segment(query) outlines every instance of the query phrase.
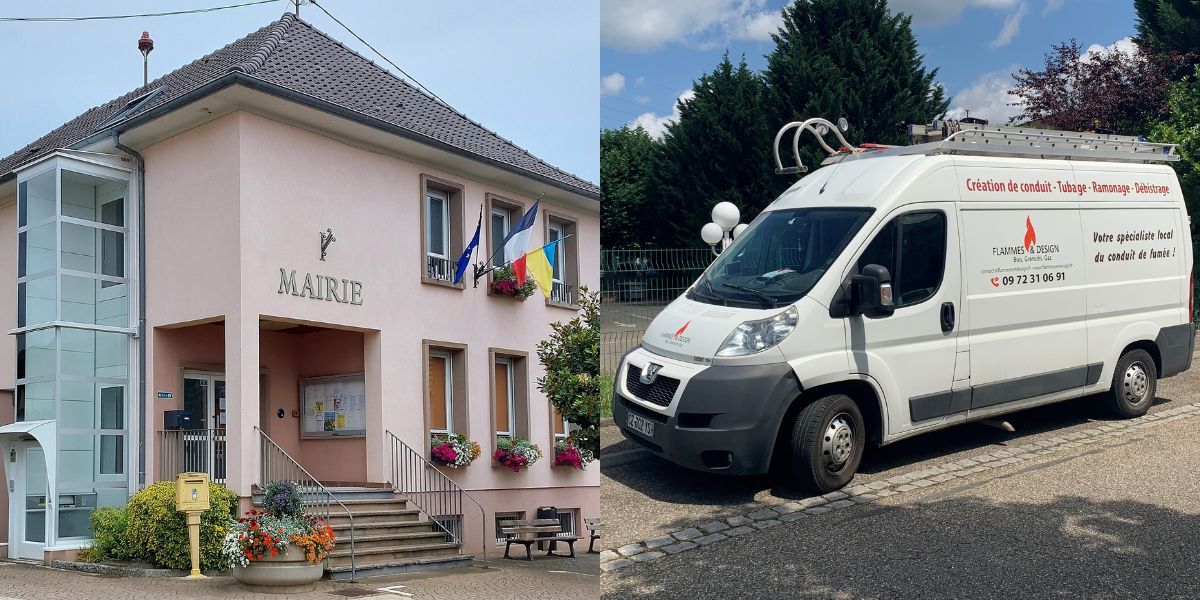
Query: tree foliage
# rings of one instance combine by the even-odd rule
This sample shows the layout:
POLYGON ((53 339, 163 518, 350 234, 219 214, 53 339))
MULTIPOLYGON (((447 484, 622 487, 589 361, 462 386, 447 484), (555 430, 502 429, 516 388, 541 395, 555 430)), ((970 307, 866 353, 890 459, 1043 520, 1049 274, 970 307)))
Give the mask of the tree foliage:
POLYGON ((1123 52, 1115 48, 1085 53, 1075 38, 1052 46, 1051 52, 1045 54, 1044 69, 1039 71, 1022 68, 1013 76, 1017 84, 1010 93, 1024 101, 1024 110, 1020 118, 1026 121, 1033 121, 1044 127, 1073 131, 1104 131, 1127 135, 1143 135, 1153 122, 1166 116, 1165 94, 1170 82, 1170 68, 1162 61, 1152 60, 1143 52, 1123 52))
POLYGON ((652 220, 647 218, 651 205, 646 192, 646 176, 655 148, 655 142, 642 127, 631 128, 624 126, 619 129, 607 129, 601 132, 600 142, 601 192, 601 246, 607 249, 626 248, 643 248, 653 244, 655 237, 652 220))
POLYGON ((673 247, 703 247, 699 229, 710 220, 711 207, 722 201, 732 202, 752 218, 791 182, 774 175, 769 151, 774 131, 768 123, 764 102, 766 89, 761 78, 746 66, 744 58, 735 66, 726 54, 715 69, 701 77, 693 85, 694 96, 680 103, 678 121, 669 125, 652 162, 647 190, 655 208, 649 212, 658 231, 658 244, 673 247))
POLYGON ((1155 54, 1170 53, 1200 55, 1200 3, 1195 0, 1134 0, 1134 5, 1137 16, 1137 36, 1135 40, 1142 50, 1155 54))
POLYGON ((1192 77, 1173 86, 1169 91, 1167 104, 1169 113, 1167 118, 1155 126, 1149 138, 1158 142, 1178 144, 1177 153, 1181 156, 1181 160, 1172 164, 1178 173, 1183 194, 1190 214, 1195 215, 1200 211, 1200 67, 1195 67, 1192 77))
POLYGON ((550 402, 573 427, 568 439, 578 448, 599 456, 599 419, 600 389, 599 368, 600 338, 599 295, 583 286, 580 290, 580 315, 567 322, 553 323, 549 338, 538 343, 537 353, 546 373, 537 380, 538 389, 544 393, 550 402))
MULTIPOLYGON (((777 47, 769 56, 765 76, 769 92, 768 106, 774 129, 790 121, 814 117, 835 118, 846 117, 851 126, 846 138, 851 143, 872 142, 890 144, 906 143, 905 125, 909 123, 928 123, 945 112, 949 104, 942 87, 935 83, 937 69, 926 70, 911 28, 911 17, 889 11, 886 0, 796 0, 784 9, 782 30, 772 36, 777 47)), ((811 170, 825 155, 813 144, 802 145, 802 159, 811 170)))

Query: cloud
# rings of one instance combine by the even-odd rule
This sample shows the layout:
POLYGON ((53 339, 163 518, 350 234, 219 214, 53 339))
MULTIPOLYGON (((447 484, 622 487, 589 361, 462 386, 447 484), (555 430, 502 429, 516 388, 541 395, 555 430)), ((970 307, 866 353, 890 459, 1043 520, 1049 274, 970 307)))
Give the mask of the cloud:
POLYGON ((643 76, 638 76, 634 81, 636 85, 644 85, 646 82, 646 78, 643 76))
POLYGON ((615 96, 619 94, 625 86, 626 79, 624 75, 618 72, 615 72, 600 78, 601 95, 611 96, 615 96))
POLYGON ((1008 9, 1018 5, 1019 0, 891 0, 888 4, 892 11, 901 12, 912 16, 914 25, 924 27, 938 27, 958 18, 967 7, 978 7, 994 9, 1008 9))
POLYGON ((1022 112, 1022 106, 1009 106, 1019 98, 1009 95, 1008 91, 1014 88, 1011 73, 1019 69, 1019 65, 1014 64, 1007 69, 1002 69, 985 73, 979 77, 969 86, 953 95, 952 102, 953 108, 947 112, 946 118, 955 119, 967 116, 968 109, 971 116, 987 119, 992 125, 1003 125, 1022 112))
POLYGON ((651 99, 647 96, 640 95, 633 98, 634 101, 640 104, 649 104, 651 99))
POLYGON ((694 90, 689 89, 681 94, 674 105, 671 114, 660 116, 653 112, 644 113, 633 120, 629 125, 634 128, 641 126, 653 139, 661 139, 666 132, 668 125, 677 121, 680 117, 680 104, 691 100, 695 95, 694 90))
POLYGON ((1043 10, 1042 13, 1043 16, 1047 15, 1052 12, 1059 10, 1064 4, 1066 0, 1047 0, 1046 5, 1043 10))
POLYGON ((735 40, 768 40, 770 35, 778 29, 782 22, 780 11, 765 6, 767 0, 604 0, 601 4, 601 44, 623 51, 637 53, 649 52, 673 43, 708 46, 735 40))
POLYGON ((1084 61, 1088 60, 1090 55, 1098 53, 1107 53, 1116 50, 1128 55, 1132 55, 1137 53, 1138 49, 1131 37, 1127 36, 1111 44, 1104 46, 1094 43, 1089 46, 1081 57, 1084 61))
POLYGON ((1010 14, 1005 20, 1000 30, 997 35, 989 44, 990 47, 997 48, 1007 45, 1019 32, 1021 21, 1027 13, 1028 6, 1026 2, 1021 2, 1016 11, 1010 14))

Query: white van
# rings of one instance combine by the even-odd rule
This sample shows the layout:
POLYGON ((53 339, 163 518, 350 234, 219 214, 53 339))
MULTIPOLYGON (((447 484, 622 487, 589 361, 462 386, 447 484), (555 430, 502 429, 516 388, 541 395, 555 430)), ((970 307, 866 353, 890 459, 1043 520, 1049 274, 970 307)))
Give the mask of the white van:
POLYGON ((1190 222, 1175 172, 1161 162, 1177 159, 1173 147, 1117 136, 970 126, 937 142, 867 151, 849 147, 834 124, 819 118, 787 125, 795 130, 792 146, 797 166, 780 172, 803 172, 796 150, 801 133, 812 132, 832 157, 785 192, 751 223, 692 286, 655 318, 638 347, 623 358, 614 388, 614 418, 627 437, 679 465, 720 474, 766 473, 774 459, 785 459, 799 484, 826 493, 851 481, 867 443, 886 444, 921 433, 1092 394, 1125 418, 1145 414, 1155 397, 1156 381, 1190 368, 1193 346, 1190 222), (835 152, 823 139, 831 130, 848 151, 835 152))

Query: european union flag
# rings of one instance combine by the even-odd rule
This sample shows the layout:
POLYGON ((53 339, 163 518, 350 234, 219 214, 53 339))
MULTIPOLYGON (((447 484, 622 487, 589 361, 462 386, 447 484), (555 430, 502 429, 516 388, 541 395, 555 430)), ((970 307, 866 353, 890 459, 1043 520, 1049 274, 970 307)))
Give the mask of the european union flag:
POLYGON ((457 262, 455 274, 453 281, 454 284, 458 284, 461 280, 465 271, 469 265, 470 259, 472 253, 479 243, 480 231, 482 219, 482 207, 481 205, 480 215, 474 235, 471 241, 466 247, 457 262))

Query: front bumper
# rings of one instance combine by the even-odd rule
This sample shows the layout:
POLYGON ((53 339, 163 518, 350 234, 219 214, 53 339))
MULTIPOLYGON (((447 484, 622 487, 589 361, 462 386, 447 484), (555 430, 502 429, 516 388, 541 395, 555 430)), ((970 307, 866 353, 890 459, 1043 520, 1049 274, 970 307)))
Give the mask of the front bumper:
POLYGON ((776 438, 783 419, 791 403, 799 396, 800 388, 795 374, 786 362, 747 366, 704 366, 678 362, 638 349, 627 355, 620 366, 614 391, 614 421, 626 436, 656 454, 680 465, 697 470, 736 475, 765 474, 769 469, 776 438), (669 406, 659 406, 636 396, 627 384, 630 365, 641 371, 651 362, 664 366, 659 375, 680 379, 679 386, 669 406), (630 412, 654 422, 654 435, 647 435, 628 426, 630 412))

